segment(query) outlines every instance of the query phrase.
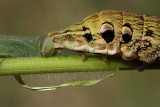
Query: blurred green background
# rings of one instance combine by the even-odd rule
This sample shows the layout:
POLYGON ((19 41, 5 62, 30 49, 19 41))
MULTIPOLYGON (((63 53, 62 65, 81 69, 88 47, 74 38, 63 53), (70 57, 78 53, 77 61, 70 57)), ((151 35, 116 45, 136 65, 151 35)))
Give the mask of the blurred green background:
MULTIPOLYGON (((69 87, 57 90, 58 91, 37 92, 26 89, 20 86, 12 76, 6 76, 0 77, 0 107, 27 107, 31 106, 44 107, 160 107, 160 70, 153 71, 151 70, 149 71, 140 72, 134 71, 121 71, 115 76, 96 85, 89 87, 69 87)), ((158 16, 160 16, 160 0, 62 0, 0 0, 0 35, 9 35, 31 37, 38 37, 48 32, 64 28, 82 20, 82 19, 91 14, 98 11, 110 9, 117 10, 122 10, 131 11, 137 13, 158 16)), ((58 74, 42 74, 40 75, 30 75, 25 77, 25 80, 29 83, 35 85, 54 85, 53 82, 59 81, 64 79, 64 75, 59 77, 58 74)), ((68 76, 69 80, 71 78, 68 76)), ((85 76, 85 73, 82 74, 85 76)), ((94 76, 94 73, 91 75, 94 76)))

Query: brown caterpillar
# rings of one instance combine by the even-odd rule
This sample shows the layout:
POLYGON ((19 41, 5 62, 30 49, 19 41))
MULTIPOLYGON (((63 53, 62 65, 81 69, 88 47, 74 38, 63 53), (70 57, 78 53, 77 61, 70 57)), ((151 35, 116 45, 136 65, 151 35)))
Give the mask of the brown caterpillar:
MULTIPOLYGON (((146 63, 160 62, 160 18, 153 16, 149 16, 136 14, 128 12, 123 11, 119 11, 107 10, 106 11, 102 11, 98 13, 95 13, 86 18, 79 23, 73 25, 62 30, 58 31, 51 32, 46 35, 42 36, 39 41, 39 51, 41 56, 45 56, 53 49, 59 50, 59 52, 64 48, 76 51, 88 52, 93 53, 98 53, 106 55, 117 55, 115 54, 121 55, 124 60, 128 60, 137 59, 146 63)), ((85 59, 85 54, 83 54, 83 59, 85 59)))

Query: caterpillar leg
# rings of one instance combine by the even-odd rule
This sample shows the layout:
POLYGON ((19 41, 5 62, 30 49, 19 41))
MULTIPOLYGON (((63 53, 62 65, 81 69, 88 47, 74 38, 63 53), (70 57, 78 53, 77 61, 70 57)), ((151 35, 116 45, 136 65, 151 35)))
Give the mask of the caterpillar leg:
POLYGON ((56 54, 61 55, 62 55, 62 49, 58 48, 60 49, 54 49, 54 51, 53 56, 58 55, 56 54))
POLYGON ((86 52, 81 52, 81 58, 83 62, 86 60, 86 52))
POLYGON ((102 55, 102 58, 103 62, 107 63, 105 62, 107 62, 107 58, 106 55, 102 55))
POLYGON ((62 49, 58 49, 57 52, 57 54, 62 55, 62 49))
POLYGON ((144 69, 146 65, 146 63, 141 63, 143 64, 135 68, 138 72, 142 72, 144 69))

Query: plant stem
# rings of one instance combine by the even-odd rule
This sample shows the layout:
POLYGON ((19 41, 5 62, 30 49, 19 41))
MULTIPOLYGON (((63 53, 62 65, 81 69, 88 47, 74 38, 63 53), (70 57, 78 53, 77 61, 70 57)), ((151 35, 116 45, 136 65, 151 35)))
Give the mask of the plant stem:
MULTIPOLYGON (((141 63, 140 62, 134 61, 125 61, 120 58, 115 57, 107 58, 107 63, 103 62, 100 56, 99 56, 93 55, 95 56, 87 56, 87 59, 83 62, 80 56, 61 56, 45 58, 37 58, 39 57, 31 58, 6 58, 0 59, 0 76, 5 75, 11 75, 30 74, 47 73, 68 72, 78 72, 97 71, 108 71, 127 70, 132 70, 141 63)), ((159 67, 158 65, 152 65, 149 67, 155 69, 159 67)))

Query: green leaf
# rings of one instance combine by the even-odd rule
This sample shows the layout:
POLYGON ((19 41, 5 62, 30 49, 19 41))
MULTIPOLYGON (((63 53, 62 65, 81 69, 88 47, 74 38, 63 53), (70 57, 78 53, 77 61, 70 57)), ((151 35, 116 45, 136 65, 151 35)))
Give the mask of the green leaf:
POLYGON ((96 84, 103 80, 111 77, 115 75, 113 74, 111 74, 109 75, 97 80, 90 80, 78 81, 66 83, 55 86, 43 87, 31 87, 27 85, 26 84, 21 77, 22 76, 16 75, 15 76, 15 77, 19 84, 26 88, 36 91, 42 91, 55 90, 59 88, 62 88, 70 86, 88 86, 96 84))
POLYGON ((33 57, 37 56, 37 43, 38 39, 36 38, 24 38, 20 37, 6 36, 1 36, 0 39, 0 56, 1 58, 14 57, 33 57))

